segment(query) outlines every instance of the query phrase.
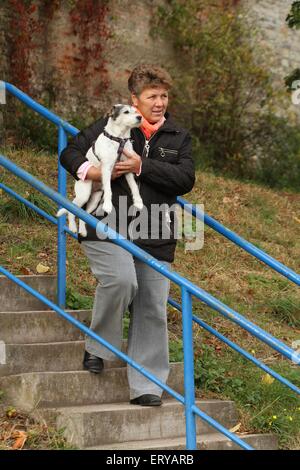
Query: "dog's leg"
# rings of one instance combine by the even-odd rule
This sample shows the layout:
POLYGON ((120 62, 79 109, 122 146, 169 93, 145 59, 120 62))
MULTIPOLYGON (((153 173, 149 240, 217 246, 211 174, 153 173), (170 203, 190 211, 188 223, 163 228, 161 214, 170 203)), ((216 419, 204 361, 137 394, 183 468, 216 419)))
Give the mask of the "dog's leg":
POLYGON ((103 162, 102 167, 102 182, 104 194, 103 203, 103 208, 104 212, 109 213, 111 212, 113 207, 112 202, 111 179, 112 167, 111 163, 109 163, 103 162))
POLYGON ((140 196, 138 187, 136 181, 135 181, 133 173, 126 173, 125 176, 126 179, 131 191, 133 199, 134 205, 137 209, 141 210, 143 207, 143 202, 140 196))
MULTIPOLYGON (((90 197, 92 189, 92 182, 91 180, 87 180, 83 181, 80 180, 76 181, 74 186, 75 194, 76 196, 72 202, 76 205, 81 208, 83 205, 87 203, 90 197)), ((74 213, 68 212, 68 216, 69 228, 72 232, 77 233, 77 227, 74 213)))
MULTIPOLYGON (((97 191, 93 193, 92 193, 91 197, 87 203, 86 212, 90 214, 91 213, 96 209, 101 199, 103 192, 104 191, 97 191)), ((83 220, 79 219, 79 233, 82 237, 86 237, 87 235, 86 224, 83 220)))

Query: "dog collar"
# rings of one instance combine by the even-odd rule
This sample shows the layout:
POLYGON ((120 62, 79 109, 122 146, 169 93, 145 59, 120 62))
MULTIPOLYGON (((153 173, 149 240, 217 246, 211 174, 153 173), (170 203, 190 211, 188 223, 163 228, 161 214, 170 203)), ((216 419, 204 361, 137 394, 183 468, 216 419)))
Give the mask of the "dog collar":
MULTIPOLYGON (((113 136, 104 130, 103 133, 105 136, 111 140, 115 141, 119 143, 119 146, 117 154, 118 155, 117 160, 118 161, 120 161, 121 156, 123 152, 125 146, 128 140, 129 142, 130 138, 120 138, 113 136)), ((92 145, 92 149, 93 153, 100 163, 100 161, 101 161, 97 155, 95 149, 95 142, 97 141, 94 141, 92 145)))

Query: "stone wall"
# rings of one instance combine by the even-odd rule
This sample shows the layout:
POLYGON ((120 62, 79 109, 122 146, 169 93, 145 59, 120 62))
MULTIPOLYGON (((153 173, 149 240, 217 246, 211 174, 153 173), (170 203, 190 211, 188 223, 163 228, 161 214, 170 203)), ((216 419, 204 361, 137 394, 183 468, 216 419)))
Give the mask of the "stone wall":
MULTIPOLYGON (((141 62, 154 62, 172 69, 176 66, 177 60, 172 47, 163 39, 153 39, 149 34, 152 13, 160 1, 112 0, 108 1, 108 9, 102 25, 92 24, 87 38, 83 40, 79 33, 75 34, 71 15, 72 1, 60 1, 57 8, 51 10, 51 17, 47 17, 48 12, 42 0, 36 0, 37 9, 32 16, 35 21, 41 25, 41 29, 32 35, 34 48, 29 52, 29 66, 32 73, 28 93, 40 102, 45 103, 66 119, 76 115, 79 121, 91 120, 107 111, 114 102, 128 102, 127 80, 133 66, 141 62), (102 55, 104 72, 99 70, 99 58, 96 53, 98 45, 104 48, 102 55), (99 27, 105 27, 109 35, 109 39, 101 38, 99 27), (86 70, 81 69, 86 59, 86 70), (107 84, 102 86, 103 78, 107 84), (90 48, 86 53, 85 47, 90 48)), ((8 8, 9 1, 0 2, 0 79, 9 81, 17 85, 7 66, 12 47, 6 34, 1 18, 5 16, 8 24, 13 14, 12 10, 8 8)), ((96 4, 101 6, 104 2, 100 0, 96 4)))
MULTIPOLYGON (((242 0, 242 4, 244 5, 250 19, 253 20, 258 30, 261 45, 265 50, 268 59, 267 63, 274 79, 273 85, 280 90, 284 88, 284 78, 288 75, 295 69, 300 67, 300 30, 290 29, 286 24, 285 20, 291 8, 292 0, 242 0)), ((286 108, 282 108, 281 102, 277 104, 282 113, 291 117, 291 119, 299 122, 300 112, 300 106, 293 105, 289 94, 284 101, 286 108)))
MULTIPOLYGON (((154 62, 164 66, 170 70, 171 74, 182 66, 182 58, 178 57, 166 39, 159 38, 153 39, 149 34, 151 19, 154 9, 165 0, 109 0, 103 26, 93 22, 84 39, 74 28, 71 12, 76 1, 67 0, 53 1, 37 0, 33 3, 38 6, 31 16, 41 27, 31 35, 34 48, 29 52, 28 66, 31 72, 29 94, 39 101, 47 105, 66 119, 78 116, 78 122, 91 120, 107 111, 112 103, 128 101, 127 79, 133 66, 140 62, 154 62), (101 56, 104 60, 105 78, 108 86, 103 86, 103 70, 99 72, 99 53, 97 57, 97 44, 104 48, 101 56), (102 39, 99 28, 104 26, 109 33, 109 39, 102 39), (86 69, 80 69, 84 64, 86 59, 86 69)), ((241 0, 261 32, 261 44, 269 51, 270 67, 278 86, 282 88, 284 77, 299 65, 300 51, 300 31, 292 31, 285 24, 285 19, 291 5, 291 0, 241 0)), ((0 2, 0 78, 14 83, 9 66, 12 47, 10 32, 10 22, 14 14, 9 0, 0 2)), ((98 0, 93 3, 101 6, 105 2, 98 0)))

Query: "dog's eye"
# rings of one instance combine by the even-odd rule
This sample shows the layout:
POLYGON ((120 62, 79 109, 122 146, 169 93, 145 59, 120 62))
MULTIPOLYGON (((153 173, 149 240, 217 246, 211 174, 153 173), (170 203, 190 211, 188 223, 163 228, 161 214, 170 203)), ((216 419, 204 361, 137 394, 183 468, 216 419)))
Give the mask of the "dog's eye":
POLYGON ((128 109, 127 111, 124 111, 124 114, 129 114, 129 113, 128 109))

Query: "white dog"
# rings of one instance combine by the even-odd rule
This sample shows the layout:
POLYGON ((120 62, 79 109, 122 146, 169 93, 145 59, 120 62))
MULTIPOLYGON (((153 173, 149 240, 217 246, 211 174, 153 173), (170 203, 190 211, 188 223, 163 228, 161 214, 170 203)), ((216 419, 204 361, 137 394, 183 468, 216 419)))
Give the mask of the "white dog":
MULTIPOLYGON (((130 139, 130 130, 141 125, 141 117, 132 106, 120 104, 116 104, 111 110, 107 124, 104 129, 87 153, 86 158, 96 167, 101 166, 102 180, 102 189, 92 192, 92 188, 93 184, 92 180, 77 180, 74 187, 76 197, 72 202, 80 207, 84 206, 87 202, 86 212, 91 213, 96 209, 103 194, 103 203, 102 207, 104 212, 109 213, 112 211, 111 175, 115 163, 120 160, 126 160, 126 156, 122 153, 124 148, 129 151, 134 151, 130 139)), ((132 194, 134 206, 140 210, 144 207, 133 173, 126 173, 125 177, 130 188, 132 194)), ((77 227, 75 219, 75 215, 62 208, 57 213, 58 217, 64 214, 68 213, 69 229, 73 232, 77 233, 77 227)), ((83 237, 87 237, 86 223, 80 219, 79 222, 79 232, 83 237)))

